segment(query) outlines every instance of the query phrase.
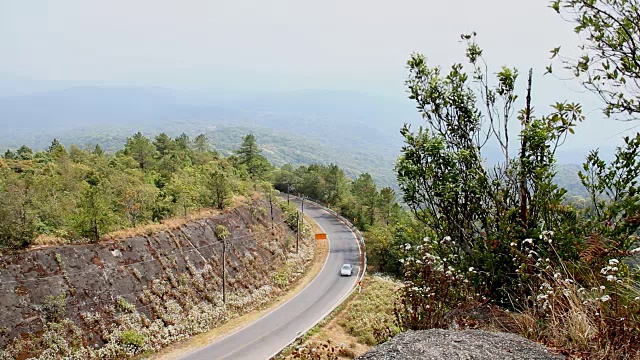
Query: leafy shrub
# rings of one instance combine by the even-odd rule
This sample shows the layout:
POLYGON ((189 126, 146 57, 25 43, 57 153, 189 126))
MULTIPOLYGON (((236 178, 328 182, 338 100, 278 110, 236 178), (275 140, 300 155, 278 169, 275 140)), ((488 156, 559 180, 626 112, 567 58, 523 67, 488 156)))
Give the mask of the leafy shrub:
POLYGON ((215 234, 217 238, 222 240, 226 238, 231 235, 231 234, 227 227, 223 225, 219 224, 220 225, 217 225, 214 231, 215 234))
POLYGON ((56 296, 51 295, 46 298, 42 306, 42 310, 44 314, 47 321, 52 322, 58 322, 62 321, 65 317, 66 313, 66 294, 62 293, 60 295, 56 296))
POLYGON ((120 341, 124 344, 133 346, 137 348, 143 348, 145 340, 143 335, 132 329, 124 330, 120 335, 120 341))

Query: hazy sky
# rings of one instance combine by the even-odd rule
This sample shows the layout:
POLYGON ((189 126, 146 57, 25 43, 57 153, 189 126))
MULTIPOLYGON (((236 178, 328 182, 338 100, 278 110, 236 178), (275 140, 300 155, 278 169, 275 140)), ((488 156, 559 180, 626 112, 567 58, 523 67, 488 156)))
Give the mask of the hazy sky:
POLYGON ((67 80, 100 81, 194 87, 225 85, 235 79, 241 80, 244 86, 296 88, 303 87, 345 87, 383 92, 403 91, 402 82, 406 74, 404 64, 412 51, 424 52, 435 63, 446 64, 460 60, 464 50, 458 43, 460 33, 477 30, 481 44, 493 62, 543 69, 550 47, 574 40, 570 27, 555 15, 544 0, 458 0, 438 1, 416 0, 330 0, 316 1, 294 0, 134 0, 78 0, 74 1, 0 0, 0 72, 38 80, 67 80))
MULTIPOLYGON (((316 1, 294 0, 53 0, 0 0, 0 78, 69 81, 88 84, 151 85, 182 89, 287 90, 306 88, 350 89, 393 96, 404 96, 405 62, 413 51, 425 53, 432 63, 446 66, 463 59, 463 46, 458 42, 461 33, 475 30, 489 62, 495 66, 507 65, 520 67, 523 81, 528 68, 533 67, 537 75, 534 84, 534 102, 542 104, 567 98, 578 98, 589 112, 599 105, 592 97, 579 93, 580 87, 548 76, 542 77, 550 49, 561 44, 570 49, 577 41, 570 26, 549 9, 547 0, 456 0, 438 1, 416 0, 330 0, 316 1)), ((593 120, 596 125, 584 130, 589 139, 600 141, 629 126, 593 120)))

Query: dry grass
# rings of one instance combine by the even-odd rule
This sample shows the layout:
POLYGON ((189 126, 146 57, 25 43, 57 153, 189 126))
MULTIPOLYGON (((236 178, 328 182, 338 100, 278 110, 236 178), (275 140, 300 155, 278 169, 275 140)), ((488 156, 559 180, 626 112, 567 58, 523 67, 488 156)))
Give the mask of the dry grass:
MULTIPOLYGON (((328 255, 329 249, 327 240, 317 240, 316 247, 313 259, 306 271, 289 291, 274 299, 262 308, 254 310, 240 317, 231 320, 221 326, 206 333, 200 334, 182 342, 174 344, 154 355, 146 358, 155 360, 159 359, 168 360, 178 359, 190 352, 194 351, 207 345, 226 335, 236 331, 250 324, 264 316, 296 295, 302 290, 315 278, 322 268, 328 255)), ((309 223, 317 226, 316 222, 309 219, 309 223)))
POLYGON ((33 240, 32 245, 35 248, 50 246, 54 246, 63 245, 67 243, 68 243, 68 241, 62 238, 49 235, 47 235, 41 234, 33 240))
MULTIPOLYGON (((638 359, 640 355, 640 333, 638 325, 638 313, 639 307, 636 301, 623 291, 625 285, 619 286, 602 282, 591 270, 586 270, 593 282, 592 286, 581 287, 576 281, 568 278, 566 273, 562 276, 547 276, 546 280, 549 285, 543 307, 537 302, 532 307, 512 315, 515 326, 509 330, 570 355, 570 358, 607 359, 638 359)), ((638 285, 632 282, 634 288, 638 285)))
POLYGON ((232 199, 232 207, 238 206, 242 204, 247 203, 249 199, 245 196, 243 195, 235 195, 232 199))
MULTIPOLYGON (((373 337, 376 328, 389 326, 393 327, 392 313, 395 301, 395 293, 398 285, 389 279, 375 275, 367 275, 364 279, 361 293, 355 292, 334 312, 330 315, 331 319, 327 323, 322 323, 315 328, 315 332, 304 341, 300 346, 310 348, 321 348, 326 345, 336 344, 339 349, 337 359, 352 359, 365 353, 377 342, 373 337)), ((283 355, 284 359, 295 359, 297 354, 283 355)))
MULTIPOLYGON (((162 220, 159 224, 155 223, 142 225, 136 227, 119 230, 111 232, 103 236, 103 240, 118 240, 138 236, 143 236, 164 231, 177 229, 190 222, 210 218, 221 214, 223 211, 213 208, 204 208, 187 214, 187 216, 175 217, 162 220)), ((245 197, 240 197, 243 199, 234 199, 234 203, 233 207, 240 206, 246 203, 245 197)))
POLYGON ((138 236, 144 236, 160 232, 169 230, 171 228, 163 223, 153 223, 130 228, 124 229, 111 232, 104 235, 101 240, 121 240, 138 236))
MULTIPOLYGON (((225 212, 214 208, 204 208, 187 214, 187 217, 181 216, 165 219, 158 223, 145 224, 134 227, 113 231, 102 236, 101 241, 115 241, 138 236, 147 236, 159 232, 177 229, 190 222, 210 218, 221 214, 225 212)), ((68 240, 62 238, 49 235, 40 235, 32 242, 33 246, 38 248, 42 247, 63 245, 68 244, 68 240)), ((243 196, 235 196, 232 201, 232 206, 226 209, 226 211, 246 204, 248 200, 243 196)))

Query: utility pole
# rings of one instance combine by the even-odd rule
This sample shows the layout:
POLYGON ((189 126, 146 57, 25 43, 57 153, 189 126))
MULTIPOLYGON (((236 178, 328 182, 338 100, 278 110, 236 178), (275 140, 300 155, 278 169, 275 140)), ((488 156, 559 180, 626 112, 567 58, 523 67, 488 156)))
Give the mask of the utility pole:
POLYGON ((290 202, 290 184, 287 184, 287 203, 289 206, 290 202))
POLYGON ((273 195, 271 194, 269 194, 269 202, 270 208, 271 224, 271 228, 273 231, 274 227, 274 219, 273 208, 272 199, 273 195))
MULTIPOLYGON (((301 226, 299 222, 297 227, 298 229, 298 235, 296 239, 296 253, 300 252, 299 251, 299 242, 300 226, 301 226)), ((302 196, 301 215, 302 213, 301 219, 301 223, 304 224, 304 195, 302 196)))
POLYGON ((298 253, 299 248, 299 244, 300 226, 300 214, 299 212, 295 213, 297 214, 296 237, 296 253, 298 253))
POLYGON ((226 303, 226 240, 227 239, 223 238, 223 244, 222 265, 222 287, 223 303, 227 304, 226 303))

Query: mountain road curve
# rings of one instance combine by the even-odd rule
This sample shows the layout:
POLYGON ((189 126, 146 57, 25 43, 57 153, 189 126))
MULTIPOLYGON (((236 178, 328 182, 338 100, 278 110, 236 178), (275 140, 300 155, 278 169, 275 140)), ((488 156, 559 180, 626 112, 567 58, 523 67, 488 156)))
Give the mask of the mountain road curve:
MULTIPOLYGON (((343 223, 335 217, 316 205, 305 202, 303 211, 315 220, 326 233, 329 244, 329 253, 322 269, 315 279, 299 293, 277 308, 256 321, 208 345, 183 356, 183 360, 203 360, 222 359, 255 360, 271 358, 292 342, 297 337, 311 328, 338 306, 356 285, 360 261, 360 250, 354 233, 343 223), (345 262, 354 265, 353 275, 349 277, 340 276, 340 268, 345 262)), ((295 201, 299 208, 300 202, 296 199, 295 201)))

